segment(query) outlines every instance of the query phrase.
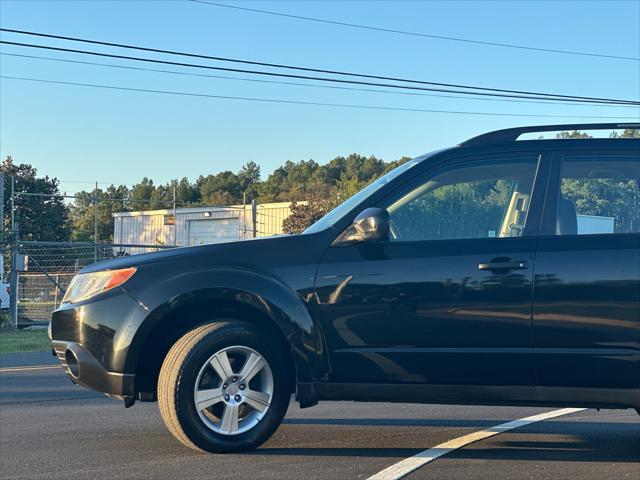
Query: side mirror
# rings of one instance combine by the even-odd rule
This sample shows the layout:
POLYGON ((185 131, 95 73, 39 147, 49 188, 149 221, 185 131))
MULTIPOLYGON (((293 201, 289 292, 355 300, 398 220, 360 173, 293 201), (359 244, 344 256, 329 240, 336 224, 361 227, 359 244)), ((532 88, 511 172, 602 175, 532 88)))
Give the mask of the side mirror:
POLYGON ((364 242, 377 242, 389 240, 390 234, 390 216, 388 210, 381 208, 367 208, 358 215, 350 226, 346 228, 338 238, 333 243, 333 245, 341 245, 364 242))

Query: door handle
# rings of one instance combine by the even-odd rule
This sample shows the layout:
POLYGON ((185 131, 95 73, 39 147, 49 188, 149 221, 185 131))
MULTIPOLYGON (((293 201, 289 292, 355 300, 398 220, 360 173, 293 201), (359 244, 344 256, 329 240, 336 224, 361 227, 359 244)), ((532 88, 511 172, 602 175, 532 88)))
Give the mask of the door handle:
POLYGON ((481 263, 477 266, 479 270, 514 270, 527 269, 528 265, 526 261, 495 261, 497 262, 481 263))

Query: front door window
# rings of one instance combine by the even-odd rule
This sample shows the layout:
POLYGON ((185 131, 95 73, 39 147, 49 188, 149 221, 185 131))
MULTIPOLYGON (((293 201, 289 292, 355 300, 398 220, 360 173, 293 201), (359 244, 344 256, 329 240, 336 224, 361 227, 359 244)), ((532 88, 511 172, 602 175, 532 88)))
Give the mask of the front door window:
POLYGON ((501 237, 518 237, 522 235, 528 212, 537 164, 537 157, 506 161, 490 162, 450 169, 435 176, 387 206, 391 219, 392 241, 456 240, 501 237))

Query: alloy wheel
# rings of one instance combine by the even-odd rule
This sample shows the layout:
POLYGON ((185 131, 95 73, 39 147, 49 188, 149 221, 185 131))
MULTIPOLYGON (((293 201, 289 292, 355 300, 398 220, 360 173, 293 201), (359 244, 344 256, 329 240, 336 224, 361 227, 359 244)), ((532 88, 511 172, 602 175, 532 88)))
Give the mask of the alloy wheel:
POLYGON ((195 384, 194 395, 194 404, 201 419, 208 428, 219 434, 228 435, 237 435, 248 431, 260 422, 269 408, 273 397, 274 383, 272 371, 267 361, 260 353, 246 346, 232 346, 220 350, 212 355, 200 368, 195 384))

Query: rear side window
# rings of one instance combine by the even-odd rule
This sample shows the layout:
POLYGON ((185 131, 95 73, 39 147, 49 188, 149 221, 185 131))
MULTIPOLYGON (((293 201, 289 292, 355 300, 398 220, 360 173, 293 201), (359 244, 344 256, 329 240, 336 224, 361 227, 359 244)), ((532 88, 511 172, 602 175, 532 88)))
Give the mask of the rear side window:
POLYGON ((640 233, 640 158, 636 155, 577 155, 563 157, 561 168, 561 179, 556 218, 556 235, 620 234, 640 233))

